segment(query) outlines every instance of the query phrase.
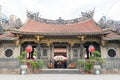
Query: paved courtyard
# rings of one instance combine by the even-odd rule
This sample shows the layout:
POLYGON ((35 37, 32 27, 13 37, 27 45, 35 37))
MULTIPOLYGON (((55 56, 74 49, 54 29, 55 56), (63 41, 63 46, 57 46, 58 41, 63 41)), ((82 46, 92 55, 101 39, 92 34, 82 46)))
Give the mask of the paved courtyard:
POLYGON ((0 76, 0 80, 120 80, 120 74, 104 74, 100 75, 86 74, 34 74, 22 75, 14 74, 16 75, 10 74, 1 74, 0 76))

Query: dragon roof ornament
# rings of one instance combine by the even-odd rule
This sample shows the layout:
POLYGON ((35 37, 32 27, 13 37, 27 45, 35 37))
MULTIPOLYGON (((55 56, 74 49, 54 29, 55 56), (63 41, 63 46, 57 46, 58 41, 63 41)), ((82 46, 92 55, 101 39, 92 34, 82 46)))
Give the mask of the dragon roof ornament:
POLYGON ((65 20, 60 17, 58 18, 60 19, 54 20, 53 20, 42 18, 39 16, 39 12, 35 13, 30 11, 25 11, 27 12, 27 16, 28 18, 36 21, 39 22, 50 24, 64 24, 62 25, 67 24, 76 23, 84 20, 92 18, 94 14, 94 10, 86 12, 81 12, 81 17, 73 19, 67 20, 65 20))

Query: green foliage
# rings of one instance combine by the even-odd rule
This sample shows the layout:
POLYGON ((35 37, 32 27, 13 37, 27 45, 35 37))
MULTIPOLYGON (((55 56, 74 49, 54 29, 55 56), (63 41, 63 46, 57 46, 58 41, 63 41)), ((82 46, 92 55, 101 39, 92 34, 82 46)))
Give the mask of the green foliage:
POLYGON ((83 60, 80 59, 77 61, 79 66, 82 67, 83 67, 84 63, 83 60))
POLYGON ((21 54, 21 55, 24 59, 26 55, 26 51, 23 51, 21 54))
POLYGON ((93 66, 89 61, 85 61, 85 72, 87 72, 91 70, 93 66))
POLYGON ((37 68, 37 62, 33 61, 31 63, 32 70, 33 69, 37 68))
POLYGON ((96 51, 92 52, 93 56, 91 58, 90 56, 90 60, 94 62, 96 64, 103 63, 104 61, 104 59, 100 57, 100 52, 99 51, 96 51))
POLYGON ((99 51, 95 51, 91 53, 95 56, 93 57, 100 57, 100 52, 99 51))
POLYGON ((78 65, 81 67, 85 66, 84 67, 85 72, 89 72, 93 67, 93 65, 97 64, 102 63, 105 61, 103 57, 102 59, 100 56, 100 52, 98 51, 94 51, 92 54, 94 55, 92 56, 87 60, 78 60, 78 65))
POLYGON ((99 57, 97 57, 96 60, 98 63, 104 63, 105 61, 103 58, 99 57))
POLYGON ((26 53, 27 52, 23 51, 20 56, 17 57, 17 58, 21 64, 25 63, 25 57, 26 53))
POLYGON ((89 58, 90 63, 93 65, 95 64, 96 60, 97 59, 90 57, 92 58, 89 58))
POLYGON ((33 69, 42 69, 44 64, 43 65, 43 61, 42 60, 34 61, 31 60, 30 62, 32 70, 33 69))
POLYGON ((83 61, 84 60, 78 60, 78 64, 80 67, 84 67, 85 72, 87 72, 91 70, 93 66, 92 61, 91 60, 87 60, 83 61))
POLYGON ((36 66, 42 69, 44 65, 43 61, 42 60, 38 60, 37 63, 38 65, 36 66))
POLYGON ((37 56, 37 53, 35 52, 34 51, 33 56, 37 56))
POLYGON ((24 51, 23 51, 20 56, 16 57, 20 60, 25 59, 26 52, 24 51))
POLYGON ((23 64, 27 61, 25 60, 19 60, 20 63, 23 64))
POLYGON ((17 58, 18 60, 22 60, 23 58, 23 56, 18 56, 17 58))

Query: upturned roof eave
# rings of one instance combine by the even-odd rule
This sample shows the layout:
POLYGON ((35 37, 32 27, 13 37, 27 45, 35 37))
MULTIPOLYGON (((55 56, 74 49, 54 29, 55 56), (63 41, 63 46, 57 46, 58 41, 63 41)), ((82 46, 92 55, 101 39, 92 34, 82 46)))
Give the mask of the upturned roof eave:
POLYGON ((48 32, 44 33, 46 32, 28 32, 16 31, 12 31, 12 33, 17 34, 30 35, 97 35, 108 34, 101 31, 102 32, 50 32, 52 33, 48 32))
POLYGON ((116 38, 104 38, 103 40, 109 41, 116 40, 120 40, 120 37, 116 38))
POLYGON ((10 40, 8 41, 13 41, 19 39, 16 37, 2 37, 4 38, 0 38, 1 41, 5 41, 10 40))

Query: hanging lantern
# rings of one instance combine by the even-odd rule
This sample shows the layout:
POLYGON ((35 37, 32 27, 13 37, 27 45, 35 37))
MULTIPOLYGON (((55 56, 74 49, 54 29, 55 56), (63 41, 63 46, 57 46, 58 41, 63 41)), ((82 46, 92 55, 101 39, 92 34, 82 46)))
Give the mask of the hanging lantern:
POLYGON ((32 46, 30 45, 29 44, 26 48, 26 52, 28 53, 32 52, 32 46))
POLYGON ((92 45, 90 45, 89 48, 89 52, 94 52, 95 50, 94 46, 92 45))

